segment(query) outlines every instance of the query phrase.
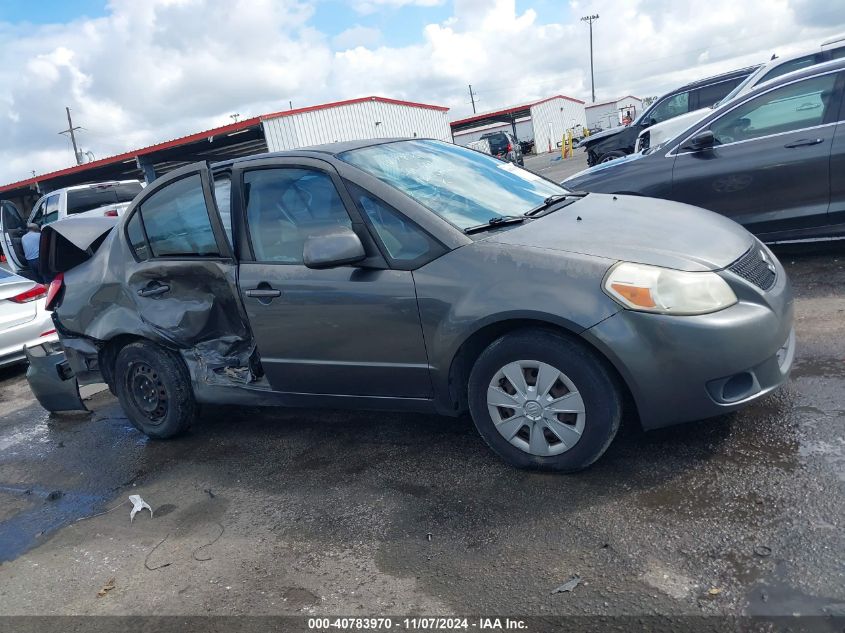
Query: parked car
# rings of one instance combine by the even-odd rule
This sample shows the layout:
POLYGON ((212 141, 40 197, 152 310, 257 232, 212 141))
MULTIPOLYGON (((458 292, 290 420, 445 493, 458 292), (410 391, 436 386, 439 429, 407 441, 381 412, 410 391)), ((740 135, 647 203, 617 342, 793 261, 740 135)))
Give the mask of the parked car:
POLYGON ((46 287, 32 281, 0 268, 0 367, 25 361, 24 347, 28 345, 34 346, 46 342, 57 340, 57 335, 51 319, 51 315, 45 308, 46 287))
POLYGON ((793 359, 792 298, 786 274, 772 253, 739 225, 704 210, 661 200, 572 193, 544 178, 478 152, 435 140, 379 140, 349 142, 182 168, 151 184, 120 218, 91 218, 54 223, 44 229, 42 260, 56 276, 48 298, 65 354, 42 348, 29 381, 40 402, 52 395, 51 410, 77 408, 78 396, 57 403, 55 394, 71 381, 108 383, 134 425, 153 439, 181 433, 197 416, 197 403, 412 410, 455 416, 469 410, 481 435, 494 451, 514 466, 570 471, 586 467, 604 453, 618 429, 625 401, 647 429, 730 412, 777 388, 786 380, 793 359), (229 223, 217 208, 232 209, 229 223))
POLYGON ((523 152, 520 144, 510 132, 501 132, 496 132, 486 133, 481 136, 481 140, 485 140, 490 144, 491 155, 503 160, 522 166, 524 165, 523 152))
POLYGON ((635 147, 635 153, 647 149, 652 145, 660 145, 710 114, 714 108, 750 92, 756 86, 791 72, 845 57, 845 39, 824 42, 818 50, 774 58, 767 63, 762 65, 720 101, 710 105, 662 122, 653 124, 639 133, 635 147))
POLYGON ((20 240, 26 231, 26 223, 33 223, 43 227, 53 222, 70 217, 117 217, 122 214, 131 201, 143 188, 143 184, 136 180, 124 180, 73 186, 52 191, 38 199, 26 221, 16 207, 7 203, 0 214, 0 228, 3 250, 6 254, 10 268, 17 273, 29 274, 20 240))
POLYGON ((663 145, 613 162, 588 169, 566 180, 563 185, 574 190, 653 196, 697 205, 730 217, 767 242, 845 236, 845 114, 842 103, 845 78, 845 60, 838 60, 791 73, 761 85, 744 96, 725 104, 663 145))
POLYGON ((652 125, 713 104, 726 95, 758 67, 752 66, 690 83, 662 96, 647 108, 630 125, 612 128, 592 134, 579 144, 587 153, 587 161, 590 166, 617 159, 634 152, 637 137, 645 129, 652 125))

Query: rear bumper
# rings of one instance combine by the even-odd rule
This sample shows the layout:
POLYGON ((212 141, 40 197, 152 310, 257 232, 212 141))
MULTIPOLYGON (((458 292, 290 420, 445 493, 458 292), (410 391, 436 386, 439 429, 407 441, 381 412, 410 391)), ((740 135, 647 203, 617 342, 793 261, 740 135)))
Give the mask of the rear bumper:
POLYGON ((29 365, 27 372, 27 379, 31 389, 36 398, 45 409, 52 412, 80 410, 87 411, 80 395, 78 382, 59 345, 54 343, 46 343, 37 345, 26 350, 26 355, 29 365))
POLYGON ((26 355, 23 347, 30 347, 46 342, 56 342, 58 338, 48 313, 39 310, 35 318, 25 323, 3 330, 0 334, 2 341, 0 348, 0 367, 26 361, 26 355), (43 336, 46 332, 50 333, 43 336))
POLYGON ((716 416, 736 410, 776 389, 788 380, 794 356, 793 301, 786 274, 780 269, 779 279, 772 290, 765 293, 735 279, 729 279, 740 300, 730 308, 708 315, 679 317, 649 314, 623 310, 583 333, 586 338, 605 353, 619 371, 632 393, 643 428, 650 429, 716 416))

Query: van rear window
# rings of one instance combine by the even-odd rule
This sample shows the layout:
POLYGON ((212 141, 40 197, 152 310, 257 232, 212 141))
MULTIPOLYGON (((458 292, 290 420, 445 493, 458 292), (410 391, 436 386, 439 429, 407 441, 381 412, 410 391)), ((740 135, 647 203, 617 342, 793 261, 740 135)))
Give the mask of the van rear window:
POLYGON ((94 185, 88 188, 68 191, 67 196, 67 211, 68 215, 80 213, 88 211, 112 204, 130 202, 142 189, 141 183, 120 183, 100 185, 94 185))

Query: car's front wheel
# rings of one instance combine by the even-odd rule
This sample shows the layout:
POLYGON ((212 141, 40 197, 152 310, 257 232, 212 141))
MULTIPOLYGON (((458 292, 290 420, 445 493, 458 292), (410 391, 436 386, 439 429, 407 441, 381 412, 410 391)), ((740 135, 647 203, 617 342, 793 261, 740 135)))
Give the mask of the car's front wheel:
POLYGON ((140 341, 124 346, 118 354, 115 365, 115 385, 118 398, 128 418, 136 428, 153 439, 164 439, 172 437, 186 430, 197 417, 198 406, 194 398, 189 373, 182 360, 175 352, 146 341, 140 341))
POLYGON ((468 389, 470 410, 477 429, 489 446, 507 462, 517 467, 570 472, 588 467, 606 451, 619 427, 622 410, 621 400, 616 382, 602 361, 586 346, 568 337, 541 330, 525 330, 505 335, 492 343, 479 357, 470 374, 468 389))
POLYGON ((602 155, 600 159, 596 162, 599 164, 606 163, 626 156, 627 154, 622 151, 613 151, 602 155))

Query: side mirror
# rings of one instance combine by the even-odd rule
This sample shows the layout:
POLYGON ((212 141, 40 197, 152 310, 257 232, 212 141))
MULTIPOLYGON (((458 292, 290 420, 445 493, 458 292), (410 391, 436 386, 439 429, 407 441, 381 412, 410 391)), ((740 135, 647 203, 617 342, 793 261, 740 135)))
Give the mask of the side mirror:
POLYGON ((686 145, 686 149, 701 150, 711 148, 715 145, 715 138, 713 132, 709 130, 700 132, 689 140, 686 145))
POLYGON ((363 245, 358 237, 349 227, 335 226, 309 236, 303 247, 303 260, 306 267, 314 269, 320 269, 331 268, 353 263, 363 260, 366 256, 363 245))
POLYGON ((655 124, 656 123, 655 119, 651 118, 647 118, 649 119, 644 119, 640 124, 641 129, 645 129, 655 124))

